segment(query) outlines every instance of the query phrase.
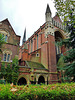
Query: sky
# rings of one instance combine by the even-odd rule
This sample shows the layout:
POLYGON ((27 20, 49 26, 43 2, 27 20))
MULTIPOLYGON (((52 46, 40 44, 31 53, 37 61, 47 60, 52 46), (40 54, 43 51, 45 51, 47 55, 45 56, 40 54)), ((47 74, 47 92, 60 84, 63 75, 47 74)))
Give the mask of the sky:
POLYGON ((40 26, 42 26, 45 22, 45 15, 47 4, 49 4, 52 14, 52 18, 55 14, 56 10, 54 6, 53 0, 0 0, 0 21, 4 20, 4 19, 8 18, 8 19, 16 34, 21 36, 20 46, 22 44, 22 40, 25 28, 26 28, 26 40, 36 31, 38 30, 40 26))

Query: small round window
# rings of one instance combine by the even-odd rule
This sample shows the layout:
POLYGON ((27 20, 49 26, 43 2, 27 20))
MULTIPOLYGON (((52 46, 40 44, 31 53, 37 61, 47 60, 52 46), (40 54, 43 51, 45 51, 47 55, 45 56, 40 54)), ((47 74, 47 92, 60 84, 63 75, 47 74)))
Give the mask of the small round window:
POLYGON ((37 52, 36 57, 39 57, 39 53, 38 54, 37 52))

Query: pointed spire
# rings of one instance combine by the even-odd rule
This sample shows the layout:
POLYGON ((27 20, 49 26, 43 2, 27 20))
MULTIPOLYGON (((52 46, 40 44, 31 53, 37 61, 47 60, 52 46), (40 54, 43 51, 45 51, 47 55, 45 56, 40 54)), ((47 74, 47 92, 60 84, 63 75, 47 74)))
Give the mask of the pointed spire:
POLYGON ((47 4, 46 13, 50 13, 51 15, 51 11, 49 5, 49 4, 47 4))
POLYGON ((22 46, 26 41, 26 29, 25 27, 23 39, 22 42, 22 46))
POLYGON ((46 22, 49 22, 49 20, 52 24, 52 14, 50 9, 49 4, 47 4, 46 13, 45 14, 45 18, 46 22))

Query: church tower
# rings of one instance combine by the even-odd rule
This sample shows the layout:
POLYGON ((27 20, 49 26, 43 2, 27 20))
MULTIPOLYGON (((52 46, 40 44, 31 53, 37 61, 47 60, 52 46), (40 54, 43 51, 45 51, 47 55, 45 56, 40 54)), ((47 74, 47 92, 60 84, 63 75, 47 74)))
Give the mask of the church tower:
POLYGON ((47 3, 47 6, 45 16, 46 21, 45 28, 45 37, 47 38, 49 34, 53 36, 54 36, 54 27, 52 23, 52 15, 49 5, 47 3))
POLYGON ((24 34, 22 42, 22 46, 26 41, 26 27, 24 33, 24 34))
POLYGON ((46 13, 45 14, 46 22, 49 22, 49 20, 52 24, 52 14, 50 9, 49 4, 47 4, 46 13))

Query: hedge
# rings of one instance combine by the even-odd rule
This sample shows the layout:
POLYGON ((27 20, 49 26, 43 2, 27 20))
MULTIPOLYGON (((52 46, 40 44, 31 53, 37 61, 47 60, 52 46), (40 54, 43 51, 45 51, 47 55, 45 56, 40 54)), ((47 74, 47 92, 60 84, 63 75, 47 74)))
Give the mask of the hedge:
POLYGON ((5 84, 0 84, 0 100, 75 100, 75 83, 61 83, 63 84, 59 84, 45 85, 27 85, 23 86, 25 85, 20 86, 16 85, 8 84, 3 85, 5 84))

